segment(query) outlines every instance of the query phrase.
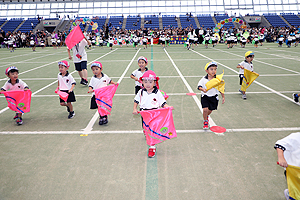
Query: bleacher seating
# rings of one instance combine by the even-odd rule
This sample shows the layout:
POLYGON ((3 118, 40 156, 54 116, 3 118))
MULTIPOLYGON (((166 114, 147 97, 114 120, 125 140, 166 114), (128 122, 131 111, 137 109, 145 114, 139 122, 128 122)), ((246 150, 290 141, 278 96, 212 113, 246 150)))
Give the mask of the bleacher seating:
MULTIPOLYGON (((97 27, 98 30, 103 29, 103 25, 105 24, 106 18, 100 18, 98 19, 92 19, 93 22, 98 24, 98 29, 97 27)), ((88 32, 91 31, 92 31, 92 26, 90 25, 87 30, 88 32)))
POLYGON ((141 28, 141 17, 135 16, 128 16, 127 18, 126 27, 124 27, 128 30, 136 30, 141 28))
POLYGON ((289 26, 277 15, 264 15, 264 16, 269 22, 273 27, 282 27, 289 26))
POLYGON ((22 18, 13 18, 9 20, 2 28, 2 30, 3 30, 7 33, 9 31, 13 32, 20 24, 24 19, 22 18))
POLYGON ((121 29, 122 27, 123 21, 123 17, 119 16, 113 16, 109 18, 109 20, 108 24, 112 23, 111 24, 111 27, 110 25, 109 29, 110 31, 113 27, 117 29, 117 28, 121 29), (121 25, 120 23, 121 21, 121 25))
POLYGON ((288 15, 284 14, 282 15, 287 22, 293 26, 300 26, 300 19, 297 15, 291 14, 288 15))
POLYGON ((185 15, 180 15, 180 20, 182 28, 190 27, 192 24, 192 26, 195 30, 197 27, 194 17, 190 17, 185 15))
POLYGON ((39 23, 38 19, 34 18, 31 18, 30 20, 30 18, 24 22, 22 25, 17 31, 25 32, 29 32, 29 31, 33 30, 34 27, 39 23), (31 23, 33 23, 33 29, 31 24, 31 23))
MULTIPOLYGON (((163 28, 168 27, 166 28, 172 27, 176 27, 177 29, 178 25, 178 24, 176 20, 175 19, 175 15, 173 16, 162 16, 162 20, 163 28)), ((178 20, 180 20, 179 17, 178 20)))
POLYGON ((7 22, 7 18, 1 18, 0 21, 0 27, 6 20, 7 22))
POLYGON ((215 26, 215 24, 211 16, 197 16, 198 22, 199 20, 200 27, 204 26, 202 27, 206 28, 214 28, 215 26))
MULTIPOLYGON (((218 23, 223 20, 226 19, 230 18, 229 17, 228 15, 219 15, 215 16, 215 17, 217 21, 217 23, 218 23)), ((229 23, 225 23, 223 26, 223 28, 227 28, 227 29, 231 27, 233 28, 236 26, 232 23, 234 22, 227 22, 229 23)))
POLYGON ((151 29, 159 28, 159 18, 156 16, 145 16, 144 19, 144 28, 153 28, 151 29), (148 24, 146 24, 146 23, 148 20, 148 24), (151 22, 151 24, 149 24, 150 20, 151 22))

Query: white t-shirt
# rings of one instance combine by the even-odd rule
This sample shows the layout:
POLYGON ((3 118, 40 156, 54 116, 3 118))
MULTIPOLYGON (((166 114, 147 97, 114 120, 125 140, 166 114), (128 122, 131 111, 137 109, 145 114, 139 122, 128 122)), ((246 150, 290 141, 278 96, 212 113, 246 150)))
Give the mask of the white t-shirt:
MULTIPOLYGON (((135 71, 132 72, 132 75, 138 78, 138 79, 143 76, 143 74, 149 69, 146 67, 144 72, 142 72, 140 68, 135 70, 135 71)), ((138 81, 135 81, 135 85, 137 86, 141 86, 143 84, 138 81)))
POLYGON ((64 75, 63 77, 61 73, 58 73, 59 89, 62 90, 70 90, 73 84, 77 85, 76 84, 76 82, 71 74, 69 74, 68 70, 65 76, 64 75))
POLYGON ((244 67, 244 68, 245 69, 239 68, 239 74, 244 74, 244 69, 250 70, 249 71, 253 72, 253 63, 251 63, 253 62, 249 63, 246 61, 243 61, 237 65, 240 65, 244 67))
MULTIPOLYGON (((205 93, 202 91, 201 90, 201 95, 202 97, 206 95, 206 96, 210 97, 214 96, 219 95, 219 91, 215 88, 213 88, 211 89, 205 93)), ((201 87, 204 89, 207 89, 206 84, 209 80, 208 79, 208 75, 204 76, 198 83, 198 88, 201 87)))
POLYGON ((89 44, 88 43, 84 38, 83 40, 72 48, 73 54, 73 62, 76 63, 80 63, 82 61, 87 61, 87 54, 85 50, 85 46, 89 44), (81 55, 82 59, 81 60, 76 56, 77 54, 81 55))
POLYGON ((289 165, 300 167, 300 132, 295 132, 297 133, 293 133, 282 139, 278 140, 275 144, 275 148, 279 148, 283 150, 284 150, 284 157, 288 164, 289 165))
POLYGON ((4 91, 15 90, 24 90, 24 88, 29 88, 27 84, 23 81, 21 79, 17 79, 15 84, 13 85, 11 84, 11 80, 9 79, 4 85, 1 89, 6 90, 4 91))
MULTIPOLYGON (((101 72, 102 76, 101 78, 97 78, 96 76, 93 76, 90 81, 89 87, 92 87, 94 90, 100 88, 107 86, 109 83, 110 85, 111 80, 106 74, 102 73, 101 72)), ((93 94, 94 96, 94 93, 93 94)))
POLYGON ((152 93, 148 93, 146 89, 141 89, 137 94, 134 99, 134 102, 139 104, 139 105, 142 110, 145 109, 155 109, 161 107, 166 104, 166 101, 161 92, 155 87, 152 93))

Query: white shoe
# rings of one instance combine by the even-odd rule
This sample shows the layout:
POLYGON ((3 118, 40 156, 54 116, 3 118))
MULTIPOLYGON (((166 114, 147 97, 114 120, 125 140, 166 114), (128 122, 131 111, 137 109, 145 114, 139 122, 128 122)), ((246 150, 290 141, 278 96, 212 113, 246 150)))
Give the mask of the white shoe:
POLYGON ((246 100, 247 99, 246 94, 242 94, 242 99, 246 100))
POLYGON ((286 189, 284 191, 285 198, 288 200, 290 199, 289 196, 289 191, 290 190, 286 189))

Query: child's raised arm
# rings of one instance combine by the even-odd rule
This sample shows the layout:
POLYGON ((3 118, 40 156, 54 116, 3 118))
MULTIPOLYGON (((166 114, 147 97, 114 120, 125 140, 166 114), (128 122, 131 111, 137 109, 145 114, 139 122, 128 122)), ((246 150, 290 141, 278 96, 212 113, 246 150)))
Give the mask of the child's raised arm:
POLYGON ((238 65, 237 68, 245 69, 244 68, 244 66, 240 65, 238 65))
POLYGON ((111 80, 110 83, 110 84, 114 84, 117 85, 118 83, 111 80))
POLYGON ((282 149, 278 148, 276 148, 277 153, 278 157, 278 163, 277 161, 278 165, 279 165, 283 167, 288 167, 288 165, 284 157, 284 151, 282 149))
POLYGON ((67 49, 68 53, 69 59, 72 60, 72 57, 70 53, 70 49, 67 49))
POLYGON ((220 93, 222 97, 222 104, 226 103, 225 102, 225 94, 220 92, 220 93))
POLYGON ((89 89, 88 93, 92 93, 93 92, 93 88, 91 87, 89 87, 89 89))
POLYGON ((133 110, 133 114, 136 115, 138 114, 138 110, 137 109, 138 103, 134 102, 133 110))
POLYGON ((69 93, 72 92, 75 86, 75 84, 72 84, 71 89, 68 91, 69 93))
POLYGON ((205 94, 207 92, 206 89, 205 89, 200 86, 198 86, 198 90, 203 91, 205 94))
POLYGON ((133 75, 132 76, 132 73, 130 77, 136 81, 140 80, 139 79, 133 75))

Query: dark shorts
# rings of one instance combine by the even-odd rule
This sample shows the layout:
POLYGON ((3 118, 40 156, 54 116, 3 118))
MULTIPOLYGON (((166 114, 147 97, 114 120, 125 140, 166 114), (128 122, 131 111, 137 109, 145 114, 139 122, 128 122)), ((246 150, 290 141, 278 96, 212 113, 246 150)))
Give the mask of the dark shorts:
MULTIPOLYGON (((67 100, 67 102, 76 102, 76 100, 74 92, 72 90, 71 94, 70 92, 67 100)), ((60 99, 60 103, 66 102, 62 99, 60 98, 59 98, 60 99)), ((68 93, 68 90, 62 90, 60 91, 68 93)))
MULTIPOLYGON (((91 102, 90 109, 98 109, 98 107, 96 101, 95 95, 93 95, 92 99, 91 97, 91 102)), ((107 115, 106 115, 102 116, 99 117, 102 118, 107 117, 107 115)))
POLYGON ((87 69, 87 61, 82 61, 79 63, 75 63, 75 67, 76 71, 83 71, 81 70, 87 69))
POLYGON ((93 95, 93 97, 91 99, 90 109, 98 109, 98 107, 96 101, 95 95, 93 95))
POLYGON ((243 74, 239 74, 240 84, 241 86, 242 84, 244 75, 243 74))
POLYGON ((202 108, 208 108, 210 110, 217 110, 218 104, 218 95, 210 97, 209 97, 205 95, 202 98, 201 96, 201 100, 202 108))
POLYGON ((135 94, 139 93, 137 92, 142 88, 139 86, 135 86, 135 94))

